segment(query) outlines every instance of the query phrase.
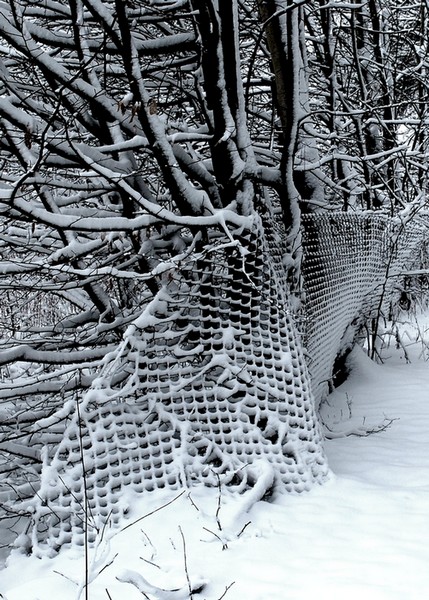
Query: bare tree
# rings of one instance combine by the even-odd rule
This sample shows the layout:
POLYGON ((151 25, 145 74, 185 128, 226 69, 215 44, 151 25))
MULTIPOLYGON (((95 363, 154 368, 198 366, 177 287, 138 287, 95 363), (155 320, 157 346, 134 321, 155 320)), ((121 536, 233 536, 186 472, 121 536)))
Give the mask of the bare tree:
POLYGON ((309 72, 315 136, 325 155, 324 166, 332 182, 329 186, 331 201, 346 208, 387 209, 392 213, 426 193, 425 138, 427 134, 425 111, 427 91, 424 73, 427 48, 425 25, 426 4, 421 2, 412 7, 403 3, 393 3, 388 0, 372 0, 364 4, 332 6, 328 3, 320 2, 317 11, 314 3, 306 5, 305 17, 309 43, 310 67, 309 72))

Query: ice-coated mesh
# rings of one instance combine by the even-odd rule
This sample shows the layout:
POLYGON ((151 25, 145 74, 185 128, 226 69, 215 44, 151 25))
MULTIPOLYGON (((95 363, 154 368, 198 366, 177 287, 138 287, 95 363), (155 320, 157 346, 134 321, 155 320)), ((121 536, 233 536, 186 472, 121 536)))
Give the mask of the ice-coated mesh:
POLYGON ((367 322, 378 313, 388 317, 391 302, 402 271, 416 262, 420 247, 426 243, 429 220, 429 216, 424 214, 416 215, 411 219, 391 218, 385 215, 373 213, 352 214, 348 213, 321 213, 303 216, 303 245, 304 249, 303 272, 305 294, 304 309, 304 339, 308 357, 308 363, 316 405, 325 397, 331 385, 336 358, 347 348, 351 346, 363 323, 367 322))
POLYGON ((100 376, 82 402, 69 405, 70 419, 62 441, 52 457, 47 454, 40 487, 34 506, 33 546, 41 552, 71 543, 84 543, 85 535, 93 542, 107 523, 116 523, 126 509, 124 500, 127 489, 142 492, 157 488, 186 486, 196 482, 228 486, 239 491, 253 489, 260 497, 268 490, 301 492, 326 478, 327 469, 318 422, 300 342, 289 307, 287 288, 281 263, 281 238, 265 232, 255 216, 255 226, 251 231, 237 233, 234 244, 229 238, 218 237, 198 256, 164 274, 164 286, 126 333, 119 349, 107 357, 100 376))

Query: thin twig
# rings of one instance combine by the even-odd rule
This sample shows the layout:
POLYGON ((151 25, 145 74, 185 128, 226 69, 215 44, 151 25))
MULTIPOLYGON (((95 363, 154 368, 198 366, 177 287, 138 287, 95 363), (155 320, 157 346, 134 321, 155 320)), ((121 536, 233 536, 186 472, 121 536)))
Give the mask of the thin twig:
POLYGON ((78 582, 75 581, 69 577, 62 573, 56 570, 53 570, 53 573, 57 574, 71 582, 75 585, 77 586, 79 585, 78 582))
POLYGON ((130 523, 121 529, 121 533, 122 532, 144 519, 148 517, 165 508, 177 500, 182 496, 185 494, 186 490, 184 490, 174 498, 168 502, 143 516, 130 523))
POLYGON ((184 565, 185 572, 188 586, 190 600, 192 600, 193 596, 191 583, 190 581, 188 568, 187 561, 186 544, 184 535, 181 527, 179 524, 179 530, 182 540, 183 547, 184 565))
POLYGON ((222 600, 226 595, 231 588, 235 583, 235 581, 232 582, 232 583, 227 586, 226 587, 224 593, 220 596, 218 600, 222 600))
POLYGON ((391 426, 393 422, 399 420, 399 418, 395 418, 389 419, 385 418, 385 423, 367 429, 363 428, 357 428, 342 432, 336 432, 331 429, 324 422, 323 424, 327 431, 325 431, 325 437, 328 439, 334 439, 354 436, 359 437, 365 437, 385 431, 391 426))
MULTIPOLYGON (((80 410, 79 401, 80 400, 76 399, 77 415, 78 421, 79 437, 80 453, 82 468, 84 500, 83 502, 84 506, 84 519, 85 517, 84 526, 84 553, 85 573, 84 586, 85 600, 89 600, 89 592, 88 588, 89 584, 89 551, 88 528, 88 510, 89 506, 88 497, 88 484, 86 474, 86 469, 84 459, 83 437, 83 433, 80 410)), ((81 592, 83 590, 80 590, 79 597, 81 592)))
POLYGON ((224 550, 228 549, 228 546, 226 542, 223 541, 221 537, 211 530, 206 527, 203 527, 203 531, 204 530, 208 532, 218 539, 222 544, 222 550, 224 550))
POLYGON ((113 558, 100 569, 97 576, 99 575, 107 568, 112 564, 118 555, 118 553, 116 553, 113 558))
POLYGON ((143 561, 152 566, 157 568, 157 569, 161 570, 161 567, 155 563, 151 561, 140 556, 139 558, 143 561))
POLYGON ((193 500, 191 496, 191 495, 190 491, 187 496, 187 497, 191 503, 194 508, 199 512, 200 512, 200 510, 193 500))
POLYGON ((216 473, 216 475, 218 483, 218 498, 217 502, 216 519, 217 524, 219 531, 222 531, 222 527, 220 521, 219 515, 221 508, 221 503, 222 493, 220 477, 218 473, 216 473))
POLYGON ((242 535, 245 530, 251 523, 251 521, 250 521, 245 524, 237 535, 237 539, 238 538, 242 535))

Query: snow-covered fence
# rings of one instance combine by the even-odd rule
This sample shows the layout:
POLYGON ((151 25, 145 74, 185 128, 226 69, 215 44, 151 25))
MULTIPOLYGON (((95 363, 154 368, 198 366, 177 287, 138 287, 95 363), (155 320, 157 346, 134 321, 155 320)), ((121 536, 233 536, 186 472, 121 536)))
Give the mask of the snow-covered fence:
POLYGON ((55 550, 65 544, 95 541, 107 523, 118 523, 126 509, 127 492, 145 492, 158 488, 178 488, 200 482, 248 493, 250 503, 270 493, 307 491, 315 482, 322 482, 328 473, 320 430, 300 341, 289 305, 279 237, 265 231, 256 215, 254 227, 230 237, 218 236, 199 253, 164 271, 164 287, 143 310, 140 318, 129 327, 120 346, 106 357, 103 368, 88 394, 82 399, 68 402, 69 419, 61 442, 52 454, 47 450, 38 494, 31 507, 34 524, 30 546, 42 552, 55 550))
MULTIPOLYGON (((103 369, 84 398, 69 399, 59 413, 49 417, 53 425, 65 418, 65 429, 60 444, 46 445, 40 485, 35 499, 28 503, 34 525, 26 546, 46 555, 66 544, 84 544, 104 535, 106 527, 119 522, 127 510, 128 493, 142 493, 158 488, 179 488, 201 482, 249 494, 249 503, 267 494, 288 491, 301 492, 326 479, 327 469, 314 399, 320 400, 331 377, 336 356, 353 341, 361 323, 383 307, 393 288, 393 274, 409 263, 424 238, 426 222, 423 216, 407 222, 376 215, 319 214, 304 217, 305 340, 314 390, 313 394, 284 276, 282 239, 269 226, 264 229, 256 216, 253 228, 226 236, 215 236, 208 245, 179 264, 168 264, 162 276, 164 285, 135 322, 129 326, 119 347, 105 357, 103 369)), ((49 432, 49 423, 45 419, 44 430, 49 432)))

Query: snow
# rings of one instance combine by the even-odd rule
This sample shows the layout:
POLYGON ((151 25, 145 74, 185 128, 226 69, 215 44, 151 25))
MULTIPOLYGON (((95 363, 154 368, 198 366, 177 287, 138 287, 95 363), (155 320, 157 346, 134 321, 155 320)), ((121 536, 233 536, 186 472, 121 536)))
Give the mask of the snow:
MULTIPOLYGON (((390 347, 384 350, 385 364, 370 363, 362 349, 355 350, 350 358, 351 374, 347 382, 333 392, 322 406, 321 412, 329 437, 325 445, 333 474, 328 483, 303 494, 281 496, 271 503, 260 501, 252 504, 252 492, 239 497, 228 495, 227 490, 199 487, 186 491, 158 491, 145 496, 124 498, 131 506, 129 517, 120 530, 102 532, 96 548, 91 549, 86 556, 83 548, 63 549, 55 559, 28 557, 14 551, 0 575, 0 594, 8 600, 49 600, 54 597, 69 600, 85 599, 85 563, 87 559, 89 580, 88 599, 96 600, 189 598, 207 600, 285 600, 316 599, 415 600, 429 596, 429 372, 428 363, 419 359, 423 346, 417 343, 406 348, 412 363, 405 362, 403 350, 390 347)), ((269 468, 261 471, 261 479, 269 476, 269 468)), ((421 332, 427 328, 426 323, 419 322, 421 332)))

